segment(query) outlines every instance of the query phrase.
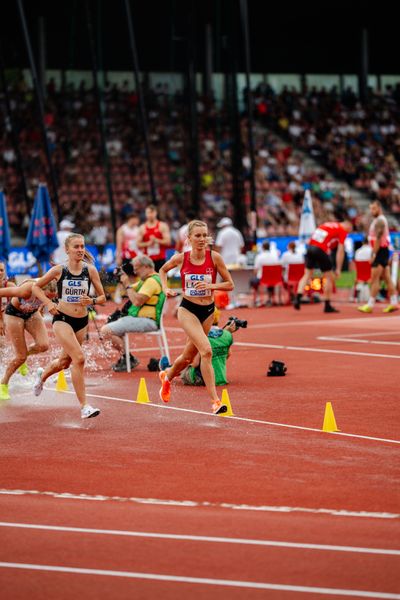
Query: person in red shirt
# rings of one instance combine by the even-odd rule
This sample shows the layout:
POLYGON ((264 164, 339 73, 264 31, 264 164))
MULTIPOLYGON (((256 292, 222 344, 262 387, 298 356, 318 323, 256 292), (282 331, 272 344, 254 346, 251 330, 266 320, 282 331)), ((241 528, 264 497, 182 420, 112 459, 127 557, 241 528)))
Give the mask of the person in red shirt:
POLYGON ((165 262, 166 256, 166 249, 171 243, 171 238, 169 226, 164 222, 157 220, 157 208, 153 205, 149 205, 145 210, 146 219, 145 223, 140 226, 137 241, 137 247, 153 260, 157 273, 165 262))
POLYGON ((160 396, 164 402, 168 402, 170 398, 171 381, 185 369, 194 359, 199 352, 201 359, 201 373, 212 402, 212 409, 215 415, 227 412, 227 407, 221 403, 216 390, 214 371, 212 365, 212 349, 207 335, 213 323, 214 315, 214 290, 232 291, 234 287, 232 278, 220 254, 209 249, 209 236, 207 224, 201 221, 195 220, 188 223, 188 239, 192 249, 182 253, 176 254, 161 268, 159 273, 163 290, 167 297, 176 296, 176 292, 168 288, 167 275, 171 269, 179 267, 181 276, 183 298, 178 310, 178 320, 187 336, 186 344, 182 353, 168 369, 160 372, 161 387, 160 396), (218 273, 222 281, 216 282, 218 273))
POLYGON ((341 223, 333 222, 327 222, 319 225, 311 236, 305 256, 305 272, 298 285, 297 292, 293 305, 296 310, 300 310, 301 300, 307 282, 311 279, 314 269, 319 268, 326 280, 325 291, 325 300, 324 313, 335 313, 340 312, 330 303, 334 281, 334 277, 340 275, 345 254, 344 247, 344 242, 349 232, 352 232, 352 223, 347 220, 341 223), (330 253, 333 249, 337 249, 336 258, 336 269, 334 274, 330 253))

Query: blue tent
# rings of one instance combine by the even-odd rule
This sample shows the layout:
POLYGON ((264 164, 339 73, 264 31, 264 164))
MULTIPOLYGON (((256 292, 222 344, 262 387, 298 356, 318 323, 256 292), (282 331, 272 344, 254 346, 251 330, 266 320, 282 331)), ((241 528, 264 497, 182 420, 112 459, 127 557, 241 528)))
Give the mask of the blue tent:
POLYGON ((0 191, 0 259, 8 260, 9 253, 11 244, 8 219, 6 207, 5 195, 4 195, 3 191, 0 191))
POLYGON ((27 247, 39 262, 46 263, 49 261, 51 255, 58 246, 56 231, 56 224, 51 205, 50 197, 46 185, 40 184, 36 194, 28 232, 26 242, 27 247))

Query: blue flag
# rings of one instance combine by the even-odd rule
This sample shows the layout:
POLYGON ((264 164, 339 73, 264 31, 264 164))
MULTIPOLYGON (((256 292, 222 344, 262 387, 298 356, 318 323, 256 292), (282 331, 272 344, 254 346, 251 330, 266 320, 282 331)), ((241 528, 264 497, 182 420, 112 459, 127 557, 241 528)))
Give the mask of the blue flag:
POLYGON ((49 261, 51 255, 58 246, 58 242, 56 232, 56 225, 54 216, 52 210, 50 198, 47 188, 44 184, 40 184, 36 194, 28 232, 26 241, 26 245, 38 261, 43 263, 49 261))
POLYGON ((8 257, 11 245, 10 239, 10 235, 8 219, 6 207, 5 196, 3 192, 4 191, 0 191, 0 259, 8 260, 8 257))

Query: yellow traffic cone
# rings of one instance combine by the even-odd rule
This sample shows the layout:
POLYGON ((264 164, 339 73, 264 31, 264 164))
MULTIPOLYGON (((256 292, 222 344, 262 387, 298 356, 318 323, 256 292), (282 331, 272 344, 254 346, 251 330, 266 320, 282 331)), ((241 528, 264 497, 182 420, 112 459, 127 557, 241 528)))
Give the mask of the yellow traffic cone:
POLYGON ((55 390, 58 392, 65 392, 69 390, 65 375, 64 370, 61 370, 58 375, 57 381, 56 383, 55 390))
POLYGON ((145 378, 140 378, 139 386, 137 396, 136 402, 139 403, 146 403, 150 402, 148 393, 146 385, 145 378))
POLYGON ((226 406, 228 410, 224 413, 221 413, 217 416, 223 416, 221 417, 230 416, 234 416, 229 397, 227 389, 223 389, 222 392, 221 401, 222 405, 226 406))
POLYGON ((331 432, 340 431, 337 427, 337 426, 332 406, 331 402, 327 402, 326 405, 322 430, 326 432, 331 432))

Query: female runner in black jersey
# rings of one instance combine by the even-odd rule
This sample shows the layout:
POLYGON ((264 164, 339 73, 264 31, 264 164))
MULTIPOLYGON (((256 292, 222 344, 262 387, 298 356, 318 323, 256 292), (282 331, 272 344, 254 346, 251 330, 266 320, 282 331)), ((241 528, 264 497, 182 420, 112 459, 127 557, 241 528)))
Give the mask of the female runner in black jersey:
POLYGON ((94 265, 87 262, 94 260, 86 250, 83 235, 73 233, 65 239, 65 248, 68 258, 67 263, 54 266, 42 277, 38 280, 32 291, 47 306, 49 311, 53 316, 53 329, 56 340, 62 347, 62 352, 58 359, 53 361, 42 371, 38 371, 38 377, 34 390, 36 396, 42 392, 44 382, 53 374, 67 368, 71 365, 71 374, 73 386, 81 406, 81 415, 83 419, 97 416, 101 412, 87 403, 86 396, 84 373, 85 358, 81 346, 85 338, 88 322, 88 313, 87 306, 95 304, 105 304, 106 298, 98 272, 94 265), (58 295, 59 301, 57 306, 46 299, 42 288, 52 280, 57 280, 58 295), (97 296, 92 299, 89 295, 89 290, 92 283, 97 296))

